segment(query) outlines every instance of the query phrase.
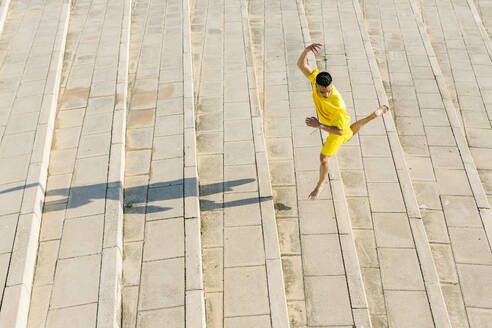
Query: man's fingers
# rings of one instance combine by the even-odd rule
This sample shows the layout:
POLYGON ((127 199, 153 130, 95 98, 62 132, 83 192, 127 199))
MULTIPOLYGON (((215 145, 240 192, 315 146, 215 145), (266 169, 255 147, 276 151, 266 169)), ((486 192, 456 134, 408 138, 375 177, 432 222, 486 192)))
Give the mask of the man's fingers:
POLYGON ((314 53, 317 54, 321 48, 321 45, 319 44, 313 44, 309 46, 310 50, 314 53))
POLYGON ((313 44, 312 47, 317 51, 315 52, 320 52, 318 51, 322 48, 322 44, 318 43, 313 44))
POLYGON ((309 117, 305 119, 306 126, 307 125, 311 127, 318 127, 319 125, 319 123, 316 117, 309 117))

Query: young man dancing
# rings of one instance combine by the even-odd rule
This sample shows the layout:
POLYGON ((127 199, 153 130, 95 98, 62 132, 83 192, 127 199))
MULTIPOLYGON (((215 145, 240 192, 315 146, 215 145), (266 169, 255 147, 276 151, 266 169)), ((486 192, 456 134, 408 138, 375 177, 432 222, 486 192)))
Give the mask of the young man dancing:
POLYGON ((351 139, 365 124, 389 111, 389 107, 384 105, 368 116, 350 125, 350 118, 346 111, 346 106, 340 94, 333 84, 331 75, 327 72, 321 72, 317 69, 313 69, 307 65, 307 56, 310 51, 317 55, 323 44, 317 43, 313 43, 303 51, 298 60, 297 65, 304 75, 311 81, 313 88, 312 96, 317 112, 318 118, 314 117, 308 117, 305 121, 306 125, 326 131, 329 135, 322 147, 320 155, 320 175, 318 183, 308 198, 313 200, 317 198, 328 175, 329 170, 328 161, 329 157, 335 155, 341 145, 351 139))

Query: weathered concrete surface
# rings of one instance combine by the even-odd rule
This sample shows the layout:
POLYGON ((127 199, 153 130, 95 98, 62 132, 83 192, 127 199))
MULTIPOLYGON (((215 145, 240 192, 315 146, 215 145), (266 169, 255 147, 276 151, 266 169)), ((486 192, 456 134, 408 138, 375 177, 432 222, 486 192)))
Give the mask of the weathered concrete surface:
MULTIPOLYGON (((370 308, 373 326, 398 326, 415 324, 405 319, 406 310, 397 298, 391 297, 390 290, 406 290, 399 297, 406 293, 413 298, 410 290, 423 291, 415 300, 428 298, 429 307, 416 305, 414 315, 419 316, 419 326, 428 326, 450 327, 449 319, 438 283, 438 277, 411 184, 408 170, 393 119, 389 114, 382 120, 372 122, 361 130, 356 143, 342 147, 339 153, 341 172, 347 191, 349 208, 354 226, 354 233, 370 308), (402 275, 399 270, 405 267, 409 276, 402 275)), ((349 110, 354 119, 360 119, 374 110, 377 106, 388 102, 363 21, 358 2, 342 2, 330 4, 325 2, 307 1, 308 17, 313 37, 324 41, 326 48, 324 55, 318 58, 318 65, 333 73, 339 89, 350 91, 349 110), (338 7, 338 14, 332 12, 331 7, 338 7), (332 25, 323 24, 319 21, 332 21, 332 25)))
MULTIPOLYGON (((473 18, 471 9, 466 2, 446 1, 427 2, 420 5, 415 2, 382 2, 376 3, 365 1, 366 21, 372 34, 373 45, 377 50, 381 70, 386 72, 386 85, 392 91, 398 130, 411 172, 412 181, 422 213, 452 325, 458 327, 473 326, 469 314, 480 298, 479 292, 471 287, 469 278, 488 290, 490 282, 479 272, 489 267, 492 254, 490 247, 490 209, 483 187, 487 190, 487 171, 480 168, 490 150, 486 140, 490 127, 484 102, 487 86, 487 73, 490 63, 486 45, 473 18), (462 271, 475 267, 473 278, 462 271), (380 16, 391 17, 387 23, 380 24, 380 16), (460 122, 459 113, 467 135, 467 140, 460 122), (420 19, 420 13, 424 16, 425 26, 420 19)), ((484 311, 491 311, 486 304, 485 307, 484 311)))
POLYGON ((200 220, 198 202, 198 183, 196 159, 190 30, 190 8, 187 0, 151 1, 145 0, 136 2, 132 20, 130 75, 132 85, 129 109, 126 152, 125 191, 123 287, 123 327, 146 327, 154 325, 169 325, 175 327, 205 327, 205 319, 201 259, 200 220))
POLYGON ((257 325, 264 327, 288 327, 288 319, 280 257, 268 165, 262 127, 261 109, 251 51, 246 1, 196 1, 193 13, 193 44, 197 106, 197 145, 200 181, 200 200, 203 225, 203 240, 204 278, 208 327, 231 327, 257 325))
POLYGON ((72 10, 67 43, 55 129, 49 164, 49 171, 39 239, 39 249, 34 280, 32 303, 29 314, 29 327, 64 327, 78 317, 82 326, 115 327, 120 320, 120 288, 122 257, 122 201, 126 99, 127 92, 130 1, 112 3, 97 1, 78 1, 72 10))
POLYGON ((2 1, 0 8, 0 32, 3 28, 0 43, 0 96, 1 100, 0 121, 0 221, 2 240, 0 274, 2 300, 0 314, 0 325, 8 327, 25 327, 27 323, 39 235, 40 221, 48 168, 49 152, 51 148, 55 117, 70 9, 70 3, 65 1, 35 1, 28 3, 16 1, 9 5, 9 1, 2 1))

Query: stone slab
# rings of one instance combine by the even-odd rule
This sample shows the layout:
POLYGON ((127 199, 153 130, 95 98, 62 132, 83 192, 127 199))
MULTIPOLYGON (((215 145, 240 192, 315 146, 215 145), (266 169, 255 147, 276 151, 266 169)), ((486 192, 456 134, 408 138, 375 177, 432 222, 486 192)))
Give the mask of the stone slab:
POLYGON ((91 255, 74 258, 59 260, 57 266, 54 282, 52 301, 51 300, 52 307, 57 308, 90 303, 98 301, 99 274, 101 259, 101 255, 91 255))
POLYGON ((252 315, 265 314, 269 312, 268 294, 266 277, 264 273, 264 267, 253 266, 255 267, 249 267, 227 268, 224 271, 224 317, 247 315, 252 315))
POLYGON ((332 325, 353 325, 352 315, 350 310, 347 286, 344 277, 331 276, 321 276, 319 277, 306 277, 305 280, 307 301, 306 306, 308 320, 308 324, 313 326, 332 325))
POLYGON ((184 258, 169 259, 149 262, 144 262, 142 266, 141 286, 140 290, 139 307, 140 310, 156 309, 163 307, 175 307, 184 305, 184 258), (166 276, 166 280, 161 278, 166 276))

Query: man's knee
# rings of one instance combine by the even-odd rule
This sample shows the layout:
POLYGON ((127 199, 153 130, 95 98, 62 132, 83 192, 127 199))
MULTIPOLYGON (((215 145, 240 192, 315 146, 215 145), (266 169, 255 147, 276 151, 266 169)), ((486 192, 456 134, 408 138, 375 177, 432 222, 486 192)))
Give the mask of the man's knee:
POLYGON ((327 166, 328 164, 329 158, 330 157, 322 154, 320 154, 320 161, 321 165, 327 166))

